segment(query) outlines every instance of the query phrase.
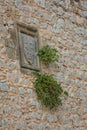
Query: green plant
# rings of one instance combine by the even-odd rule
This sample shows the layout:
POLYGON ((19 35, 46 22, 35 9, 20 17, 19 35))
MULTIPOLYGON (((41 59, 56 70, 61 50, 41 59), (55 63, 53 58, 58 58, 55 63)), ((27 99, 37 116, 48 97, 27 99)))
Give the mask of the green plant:
POLYGON ((68 95, 67 91, 63 91, 62 86, 61 88, 61 84, 58 84, 56 80, 54 79, 52 75, 43 74, 37 73, 39 72, 34 72, 34 76, 35 74, 37 78, 36 79, 34 83, 34 86, 36 90, 38 98, 41 102, 43 104, 47 107, 49 107, 51 110, 54 106, 55 107, 59 105, 62 105, 62 102, 60 96, 63 94, 67 95, 68 97, 68 95))
POLYGON ((47 45, 43 47, 39 50, 38 55, 41 61, 45 62, 46 63, 50 63, 55 61, 59 61, 58 60, 57 50, 53 48, 52 48, 48 45, 47 45))

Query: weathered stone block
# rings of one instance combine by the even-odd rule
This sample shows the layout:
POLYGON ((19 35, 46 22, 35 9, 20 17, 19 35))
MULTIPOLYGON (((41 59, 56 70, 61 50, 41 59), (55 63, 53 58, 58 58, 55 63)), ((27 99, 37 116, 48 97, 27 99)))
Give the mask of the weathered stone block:
POLYGON ((38 9, 38 15, 42 17, 43 15, 43 11, 40 9, 38 9))
POLYGON ((49 11, 51 8, 51 4, 48 2, 46 2, 46 7, 49 11))
POLYGON ((19 91, 21 95, 24 95, 25 93, 25 89, 23 88, 19 88, 19 91))
POLYGON ((87 35, 87 29, 79 27, 80 28, 76 28, 75 31, 77 34, 87 35))
POLYGON ((48 28, 47 27, 47 23, 41 23, 41 27, 44 29, 48 28))
POLYGON ((0 82, 0 89, 5 92, 6 92, 10 89, 9 88, 6 82, 0 82))
POLYGON ((4 64, 2 60, 0 60, 0 68, 3 67, 4 64))
POLYGON ((79 1, 81 2, 81 6, 83 9, 87 9, 87 1, 79 1))
POLYGON ((53 0, 54 5, 55 4, 58 4, 61 0, 53 0))
POLYGON ((22 114, 22 112, 17 108, 15 106, 13 111, 15 116, 20 117, 22 114))
POLYGON ((2 118, 2 127, 4 127, 8 128, 9 124, 7 119, 6 118, 2 118))
POLYGON ((87 18, 87 11, 83 11, 82 13, 81 11, 81 15, 86 18, 87 18))
POLYGON ((39 70, 40 68, 39 59, 37 55, 37 54, 39 47, 38 31, 35 27, 27 26, 21 23, 19 24, 18 22, 17 27, 18 30, 17 31, 19 37, 18 38, 17 44, 18 42, 19 46, 18 44, 19 49, 18 47, 20 61, 21 67, 22 68, 26 69, 29 70, 27 69, 39 70), (21 41, 20 39, 21 37, 21 41))
POLYGON ((48 114, 47 119, 50 123, 55 122, 57 122, 58 118, 57 120, 57 116, 53 115, 49 115, 48 114))
POLYGON ((7 66, 7 67, 9 70, 13 70, 16 66, 14 65, 16 64, 10 61, 8 61, 7 66))
POLYGON ((15 124, 15 128, 17 129, 21 129, 22 127, 22 122, 21 121, 17 121, 15 124))
POLYGON ((45 7, 45 0, 36 0, 36 3, 42 6, 43 7, 45 7))
POLYGON ((81 38, 79 41, 81 44, 86 45, 87 45, 87 40, 81 38))
POLYGON ((3 113, 8 114, 10 110, 10 106, 6 104, 6 105, 3 106, 3 113))
POLYGON ((64 20, 65 19, 58 19, 54 25, 53 26, 52 31, 55 33, 60 33, 62 28, 63 28, 65 23, 64 20))
POLYGON ((85 109, 84 107, 86 114, 87 112, 87 101, 85 101, 84 103, 85 109))
POLYGON ((6 9, 5 8, 5 7, 0 5, 0 13, 4 13, 6 9))
POLYGON ((58 13, 59 15, 63 15, 64 13, 63 8, 61 7, 58 8, 58 13))
POLYGON ((29 97, 32 98, 35 96, 34 92, 32 91, 34 90, 29 90, 29 97))

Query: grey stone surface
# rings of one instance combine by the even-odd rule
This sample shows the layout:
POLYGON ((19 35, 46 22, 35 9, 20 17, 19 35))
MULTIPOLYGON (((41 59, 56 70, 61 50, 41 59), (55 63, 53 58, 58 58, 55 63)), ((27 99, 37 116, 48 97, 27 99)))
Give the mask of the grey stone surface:
POLYGON ((76 15, 74 13, 70 15, 70 20, 75 23, 76 21, 76 15))
POLYGON ((48 114, 47 119, 50 123, 55 122, 57 122, 58 118, 57 120, 57 116, 53 115, 49 115, 48 114))
POLYGON ((7 92, 9 89, 8 84, 5 82, 0 82, 0 89, 5 92, 7 92))
MULTIPOLYGON (((77 87, 84 87, 81 81, 77 79, 76 81, 75 79, 75 83, 77 87)), ((81 79, 82 75, 79 75, 78 78, 81 79)))
POLYGON ((81 128, 76 128, 76 130, 86 130, 86 128, 80 127, 81 128))
POLYGON ((41 115, 39 113, 33 112, 28 116, 32 119, 41 119, 41 115))
POLYGON ((7 50, 8 59, 9 58, 13 60, 16 58, 15 51, 15 47, 14 49, 9 47, 8 46, 6 50, 7 50))
POLYGON ((86 45, 87 45, 87 40, 86 40, 82 38, 80 38, 79 41, 81 44, 86 45))
POLYGON ((6 47, 3 47, 0 52, 2 54, 6 54, 6 47))
POLYGON ((3 113, 8 114, 10 110, 10 106, 6 104, 6 105, 3 106, 3 113))
POLYGON ((3 8, 5 7, 0 5, 0 13, 5 13, 5 10, 7 9, 3 8))
POLYGON ((1 32, 7 36, 8 35, 8 31, 7 31, 6 27, 2 26, 0 26, 0 32, 1 32))
POLYGON ((47 27, 47 23, 41 23, 41 27, 44 29, 48 28, 47 27))
MULTIPOLYGON (((78 110, 76 108, 72 107, 70 108, 69 109, 70 113, 76 113, 78 110)), ((70 102, 71 102, 71 101, 70 100, 70 102)))
POLYGON ((52 31, 55 33, 60 33, 62 29, 63 28, 65 23, 64 20, 65 19, 58 19, 54 25, 53 26, 52 31))
POLYGON ((85 113, 87 113, 87 101, 84 102, 85 109, 85 113))
POLYGON ((0 44, 5 45, 5 39, 1 38, 0 39, 0 44))
POLYGON ((54 130, 61 130, 61 127, 56 127, 56 129, 54 130))
POLYGON ((81 6, 83 9, 87 9, 87 1, 79 1, 81 2, 81 6))
POLYGON ((74 122, 74 126, 80 127, 85 126, 85 121, 83 120, 78 121, 74 122))
POLYGON ((17 121, 15 124, 15 128, 17 129, 21 129, 22 127, 22 122, 21 121, 17 121))
POLYGON ((33 100, 29 102, 29 105, 34 106, 38 108, 40 108, 41 105, 42 104, 37 101, 33 100))
POLYGON ((0 68, 5 66, 4 65, 4 64, 2 60, 0 60, 0 68))
POLYGON ((69 122, 70 124, 71 120, 70 122, 69 117, 67 118, 66 116, 62 116, 61 118, 60 116, 60 120, 64 123, 62 124, 67 124, 69 122))
POLYGON ((14 24, 14 21, 10 19, 10 21, 9 19, 7 23, 9 28, 11 26, 14 24))
POLYGON ((21 87, 20 89, 19 87, 19 91, 21 95, 24 95, 25 93, 25 89, 21 87))
POLYGON ((27 123, 28 122, 24 121, 22 123, 22 129, 25 130, 27 129, 27 123))
MULTIPOLYGON (((21 83, 25 85, 29 84, 28 83, 26 79, 25 78, 21 78, 21 83)), ((18 77, 18 76, 17 75, 17 77, 18 77)))
POLYGON ((61 7, 58 8, 58 13, 59 15, 63 15, 64 13, 63 8, 61 7))
MULTIPOLYGON (((60 1, 59 4, 61 6, 65 8, 66 8, 66 5, 64 1, 60 1)), ((67 4, 68 4, 68 3, 67 2, 67 4)))
POLYGON ((85 28, 79 27, 75 29, 75 32, 78 34, 87 35, 87 29, 85 28))
POLYGON ((56 79, 60 82, 61 82, 65 79, 63 79, 63 74, 60 72, 59 71, 56 75, 56 79))
POLYGON ((70 5, 70 0, 66 0, 65 3, 65 8, 68 9, 69 9, 70 5))
POLYGON ((18 8, 19 5, 22 5, 22 1, 20 0, 15 0, 15 4, 18 8))
POLYGON ((40 9, 38 9, 38 15, 42 17, 43 15, 43 11, 40 9))
POLYGON ((8 128, 9 124, 7 119, 6 118, 2 118, 2 123, 1 121, 2 126, 8 128))
POLYGON ((31 17, 30 16, 29 21, 34 24, 39 23, 38 19, 34 18, 35 17, 31 17))
POLYGON ((20 117, 22 114, 22 112, 17 108, 15 106, 13 111, 15 116, 20 117))
POLYGON ((49 14, 45 13, 43 14, 45 18, 47 21, 51 21, 52 18, 49 14))
POLYGON ((15 82, 18 82, 19 80, 19 75, 16 71, 14 74, 13 72, 13 78, 15 82))
POLYGON ((51 130, 55 130, 53 126, 50 125, 50 123, 46 123, 48 124, 45 124, 45 129, 49 130, 53 129, 51 130))
POLYGON ((36 3, 43 7, 45 7, 45 0, 36 0, 36 3))
POLYGON ((52 8, 53 13, 54 12, 57 12, 58 10, 57 6, 55 4, 52 8))
POLYGON ((58 4, 61 0, 53 0, 54 5, 55 4, 58 4))
POLYGON ((39 130, 44 130, 44 124, 39 124, 38 129, 39 130))
POLYGON ((21 68, 25 68, 24 69, 26 68, 26 70, 32 69, 33 70, 38 70, 40 69, 39 60, 38 55, 37 57, 37 52, 39 48, 39 44, 38 33, 37 28, 30 26, 26 26, 28 25, 22 24, 20 23, 18 26, 19 29, 20 27, 20 31, 19 31, 16 33, 20 34, 20 37, 18 37, 19 41, 19 45, 21 49, 20 50, 20 54, 19 54, 21 58, 20 61, 21 59, 21 68), (23 30, 23 34, 21 31, 22 30, 23 30), (20 39, 21 36, 21 41, 20 39), (27 32, 29 33, 26 33, 27 32), (30 34, 32 35, 29 35, 30 34))
POLYGON ((48 2, 46 2, 46 6, 45 6, 49 11, 51 8, 51 4, 48 2))
POLYGON ((87 80, 87 73, 86 71, 83 75, 83 76, 82 80, 83 78, 86 82, 87 80))
POLYGON ((35 92, 34 94, 33 90, 29 90, 29 97, 32 98, 35 96, 35 92))
POLYGON ((81 10, 81 15, 86 18, 87 18, 87 11, 83 11, 83 13, 81 10))
POLYGON ((77 96, 82 99, 86 97, 87 96, 87 92, 85 91, 86 92, 80 91, 78 90, 76 93, 77 96))
POLYGON ((31 12, 33 10, 27 5, 23 5, 22 8, 24 11, 31 12))
POLYGON ((13 62, 9 61, 8 60, 7 66, 9 70, 13 70, 15 68, 15 64, 13 62))
POLYGON ((74 130, 71 125, 71 127, 66 126, 68 127, 66 127, 62 130, 74 130))
POLYGON ((34 129, 38 130, 38 125, 36 123, 32 122, 31 121, 28 125, 29 129, 34 129))
POLYGON ((0 99, 3 99, 4 98, 6 94, 2 93, 0 95, 0 99))
POLYGON ((3 21, 1 15, 0 18, 0 23, 1 25, 3 21))

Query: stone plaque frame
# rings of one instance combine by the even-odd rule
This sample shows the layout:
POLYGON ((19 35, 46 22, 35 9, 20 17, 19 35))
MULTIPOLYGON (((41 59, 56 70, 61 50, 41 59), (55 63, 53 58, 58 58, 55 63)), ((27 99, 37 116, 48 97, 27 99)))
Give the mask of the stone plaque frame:
POLYGON ((37 28, 33 27, 29 25, 26 25, 22 23, 17 23, 17 39, 18 49, 18 53, 20 60, 20 65, 23 72, 26 72, 24 71, 28 72, 29 70, 33 70, 40 71, 40 67, 39 56, 38 58, 37 53, 39 49, 39 36, 37 28))

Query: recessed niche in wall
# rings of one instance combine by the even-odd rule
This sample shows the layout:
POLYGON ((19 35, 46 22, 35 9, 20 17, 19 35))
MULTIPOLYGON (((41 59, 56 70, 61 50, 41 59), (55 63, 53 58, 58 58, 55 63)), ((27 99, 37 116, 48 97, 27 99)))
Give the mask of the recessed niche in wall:
POLYGON ((17 34, 18 40, 16 41, 18 41, 17 45, 18 43, 19 53, 18 53, 19 55, 21 68, 23 69, 30 70, 28 69, 35 70, 40 70, 39 57, 38 58, 37 53, 39 49, 39 41, 38 32, 37 28, 29 26, 30 25, 25 25, 21 23, 18 23, 17 26, 17 34))

